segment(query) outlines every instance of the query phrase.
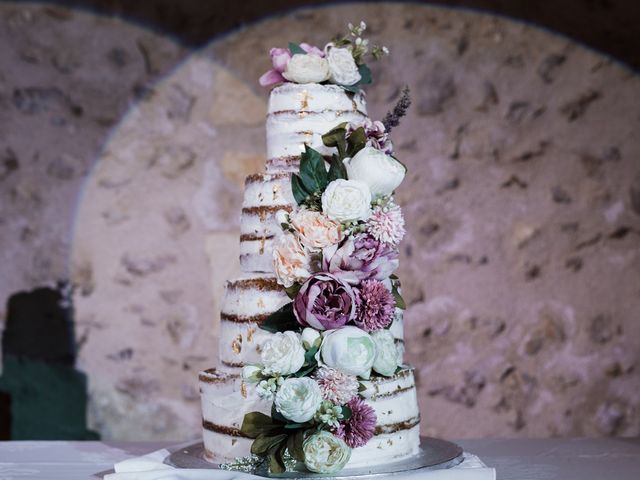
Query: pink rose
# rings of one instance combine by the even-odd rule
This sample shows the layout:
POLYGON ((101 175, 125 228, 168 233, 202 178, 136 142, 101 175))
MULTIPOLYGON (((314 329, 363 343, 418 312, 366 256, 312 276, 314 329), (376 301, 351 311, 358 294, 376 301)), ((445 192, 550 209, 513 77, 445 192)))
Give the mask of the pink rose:
POLYGON ((321 249, 340 242, 342 236, 341 225, 337 222, 330 219, 322 213, 305 209, 299 209, 289 217, 291 224, 296 231, 299 239, 303 245, 310 249, 321 249))
POLYGON ((284 233, 277 238, 273 248, 274 270, 278 282, 286 288, 291 287, 294 283, 303 281, 311 275, 310 270, 310 260, 304 248, 294 234, 284 233))

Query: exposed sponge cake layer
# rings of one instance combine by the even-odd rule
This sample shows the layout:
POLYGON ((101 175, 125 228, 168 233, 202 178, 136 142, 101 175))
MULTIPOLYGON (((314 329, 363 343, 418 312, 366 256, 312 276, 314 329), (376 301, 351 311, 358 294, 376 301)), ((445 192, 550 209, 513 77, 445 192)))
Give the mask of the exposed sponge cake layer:
POLYGON ((352 94, 335 85, 303 84, 287 83, 273 89, 270 96, 266 126, 268 171, 290 170, 294 168, 296 161, 307 145, 329 157, 334 151, 324 145, 320 137, 342 122, 361 123, 367 116, 365 97, 361 92, 352 94))

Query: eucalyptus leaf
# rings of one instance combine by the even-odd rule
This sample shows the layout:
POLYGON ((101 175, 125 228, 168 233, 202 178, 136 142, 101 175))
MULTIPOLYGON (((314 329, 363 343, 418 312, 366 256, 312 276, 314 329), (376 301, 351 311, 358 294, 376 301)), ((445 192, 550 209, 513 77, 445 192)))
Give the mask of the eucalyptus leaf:
POLYGON ((302 328, 297 321, 293 312, 293 303, 291 302, 286 304, 278 310, 272 313, 260 326, 260 328, 272 333, 283 332, 289 330, 298 331, 302 328))
POLYGON ((300 54, 307 54, 307 52, 300 47, 297 43, 289 42, 288 46, 289 52, 290 50, 291 55, 300 54))

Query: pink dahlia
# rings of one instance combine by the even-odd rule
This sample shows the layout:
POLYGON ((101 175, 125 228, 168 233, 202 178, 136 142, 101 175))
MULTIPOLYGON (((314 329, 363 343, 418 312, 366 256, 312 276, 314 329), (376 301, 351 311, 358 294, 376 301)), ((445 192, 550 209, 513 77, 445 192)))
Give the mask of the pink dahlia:
POLYGON ((377 240, 394 246, 400 243, 406 232, 404 226, 405 222, 400 207, 397 205, 392 204, 385 206, 379 206, 375 208, 367 221, 366 226, 368 233, 377 240))
POLYGON ((323 398, 337 405, 342 405, 347 403, 357 395, 359 384, 355 376, 348 375, 338 370, 326 367, 322 367, 314 374, 314 378, 320 387, 323 398))
POLYGON ((378 280, 364 280, 360 287, 359 301, 358 309, 354 323, 359 327, 368 332, 382 329, 388 326, 392 323, 395 306, 395 301, 392 294, 384 284, 378 280))
POLYGON ((361 398, 356 397, 346 404, 351 410, 352 414, 348 419, 342 422, 334 429, 333 433, 344 441, 349 447, 354 448, 363 446, 374 436, 377 418, 373 408, 365 403, 361 398))

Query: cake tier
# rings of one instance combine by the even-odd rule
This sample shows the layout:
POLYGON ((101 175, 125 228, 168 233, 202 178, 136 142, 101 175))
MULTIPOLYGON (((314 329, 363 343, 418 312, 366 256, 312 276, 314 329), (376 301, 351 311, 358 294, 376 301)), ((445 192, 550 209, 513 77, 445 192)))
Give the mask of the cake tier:
POLYGON ((254 272, 273 273, 272 249, 274 237, 282 232, 275 218, 276 212, 280 210, 291 211, 296 203, 291 190, 291 173, 278 173, 276 174, 256 174, 248 176, 245 181, 245 188, 243 206, 241 217, 240 258, 241 269, 245 272, 254 272))
POLYGON ((248 276, 242 278, 226 282, 224 289, 224 294, 220 317, 220 328, 219 355, 222 367, 225 371, 234 372, 247 363, 260 363, 261 346, 272 334, 259 328, 260 323, 264 321, 269 315, 291 301, 274 277, 248 276))
MULTIPOLYGON (((367 402, 375 411, 378 418, 374 437, 364 446, 353 450, 347 468, 380 464, 402 459, 417 453, 419 446, 419 417, 414 377, 411 368, 405 367, 392 377, 375 377, 368 381, 362 381, 366 389, 361 393, 367 402)), ((243 384, 240 375, 221 373, 214 368, 200 373, 199 377, 203 416, 203 431, 205 454, 210 461, 219 462, 231 461, 235 457, 249 455, 252 439, 246 438, 239 429, 245 414, 252 411, 259 411, 269 415, 272 402, 259 399, 255 393, 255 386, 243 384)))
POLYGON ((342 122, 360 123, 367 117, 366 104, 363 93, 352 94, 335 85, 305 84, 286 83, 273 89, 270 95, 266 125, 267 139, 267 171, 284 171, 296 169, 300 154, 304 151, 305 144, 325 155, 329 156, 334 152, 323 145, 321 136, 342 122))

